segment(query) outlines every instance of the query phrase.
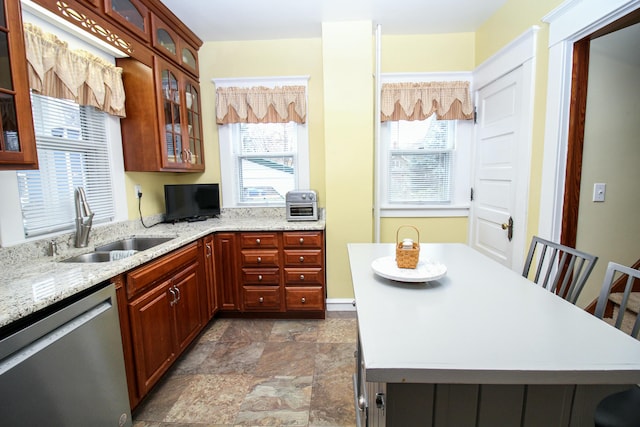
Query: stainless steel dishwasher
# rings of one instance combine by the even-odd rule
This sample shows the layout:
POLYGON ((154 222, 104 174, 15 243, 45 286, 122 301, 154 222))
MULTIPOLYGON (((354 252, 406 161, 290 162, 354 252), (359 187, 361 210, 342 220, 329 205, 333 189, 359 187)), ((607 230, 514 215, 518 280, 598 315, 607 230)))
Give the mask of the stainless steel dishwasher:
POLYGON ((0 330, 0 424, 10 426, 132 426, 126 381, 117 307, 114 284, 104 283, 0 330))

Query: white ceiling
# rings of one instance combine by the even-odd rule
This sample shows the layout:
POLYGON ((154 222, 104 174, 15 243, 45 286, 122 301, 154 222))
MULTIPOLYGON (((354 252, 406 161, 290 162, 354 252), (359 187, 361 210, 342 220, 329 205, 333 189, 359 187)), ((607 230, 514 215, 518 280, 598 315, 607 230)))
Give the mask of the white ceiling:
POLYGON ((507 1, 505 0, 162 0, 167 7, 204 41, 261 40, 288 38, 313 38, 321 36, 321 22, 355 21, 365 20, 381 26, 382 34, 423 34, 465 32, 473 32, 507 1))

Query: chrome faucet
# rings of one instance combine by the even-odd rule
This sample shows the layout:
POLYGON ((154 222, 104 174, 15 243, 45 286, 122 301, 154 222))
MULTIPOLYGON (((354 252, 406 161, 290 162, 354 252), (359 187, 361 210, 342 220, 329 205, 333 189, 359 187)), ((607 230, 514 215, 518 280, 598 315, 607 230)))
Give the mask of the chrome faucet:
POLYGON ((81 187, 76 187, 74 194, 75 199, 76 219, 75 218, 76 228, 75 247, 79 248, 87 246, 92 225, 92 222, 94 214, 89 207, 84 189, 81 187))

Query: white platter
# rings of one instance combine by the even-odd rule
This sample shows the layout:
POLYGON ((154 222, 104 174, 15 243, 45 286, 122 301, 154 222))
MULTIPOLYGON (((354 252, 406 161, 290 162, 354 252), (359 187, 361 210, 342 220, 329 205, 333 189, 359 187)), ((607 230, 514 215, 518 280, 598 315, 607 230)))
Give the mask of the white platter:
POLYGON ((423 259, 419 259, 416 269, 410 269, 398 268, 396 263, 395 256, 386 256, 374 260, 371 265, 374 272, 380 276, 389 279, 402 282, 426 282, 440 279, 446 275, 446 266, 440 263, 431 260, 423 259))

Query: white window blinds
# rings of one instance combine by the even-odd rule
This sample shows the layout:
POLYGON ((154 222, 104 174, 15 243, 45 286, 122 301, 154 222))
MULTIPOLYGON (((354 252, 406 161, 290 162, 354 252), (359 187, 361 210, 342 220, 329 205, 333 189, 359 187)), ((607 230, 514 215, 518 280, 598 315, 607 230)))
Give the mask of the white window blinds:
POLYGON ((438 121, 432 116, 425 120, 417 121, 392 121, 385 123, 389 128, 389 138, 386 156, 386 205, 408 205, 441 204, 450 203, 452 198, 452 180, 454 148, 454 121, 438 121))
POLYGON ((25 236, 30 237, 63 230, 74 230, 75 223, 74 189, 80 186, 84 187, 90 207, 95 214, 94 223, 111 221, 115 218, 114 198, 106 131, 106 114, 88 106, 81 106, 71 101, 32 94, 32 106, 37 147, 40 169, 33 171, 18 171, 17 175, 25 236))
POLYGON ((239 126, 239 139, 236 154, 239 202, 244 203, 257 204, 284 204, 285 196, 287 192, 296 188, 297 123, 292 122, 287 123, 243 123, 230 126, 239 126))

